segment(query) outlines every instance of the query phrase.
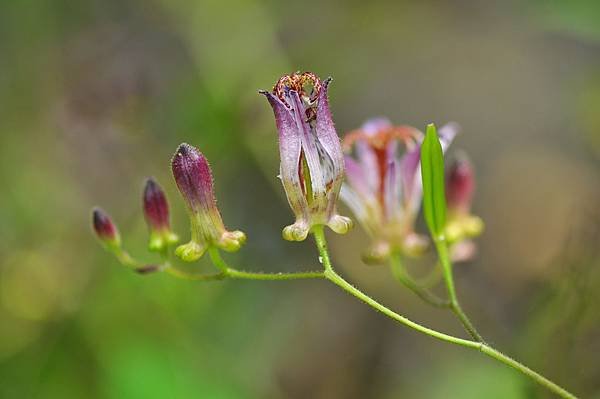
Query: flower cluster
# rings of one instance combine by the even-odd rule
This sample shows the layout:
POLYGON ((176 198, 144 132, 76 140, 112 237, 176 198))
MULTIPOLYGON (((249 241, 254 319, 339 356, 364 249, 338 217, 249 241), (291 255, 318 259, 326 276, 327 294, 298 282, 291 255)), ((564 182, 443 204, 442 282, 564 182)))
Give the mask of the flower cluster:
MULTIPOLYGON (((244 244, 246 237, 242 231, 229 231, 225 228, 214 197, 212 175, 208 162, 202 153, 194 147, 185 143, 180 145, 172 159, 172 171, 177 186, 187 206, 191 227, 191 241, 175 249, 175 254, 183 260, 189 262, 197 260, 211 247, 231 252, 236 251, 244 244)), ((168 202, 164 191, 154 179, 150 178, 146 182, 143 194, 143 210, 150 236, 148 247, 150 251, 159 252, 165 257, 170 247, 178 242, 178 238, 170 226, 168 202)), ((107 249, 115 254, 123 264, 134 267, 141 272, 154 271, 158 268, 153 265, 140 265, 123 250, 118 229, 110 217, 98 207, 93 210, 93 227, 97 236, 107 249)))
MULTIPOLYGON (((380 118, 367 121, 360 129, 348 133, 341 143, 336 132, 329 107, 328 90, 331 79, 321 80, 313 72, 286 74, 278 80, 271 91, 261 91, 272 107, 279 138, 280 164, 280 178, 290 206, 295 216, 295 222, 283 229, 283 238, 292 241, 303 241, 315 227, 328 226, 336 233, 343 234, 349 231, 353 224, 350 218, 337 214, 337 201, 340 196, 373 240, 363 257, 366 263, 382 263, 392 255, 418 256, 427 250, 429 240, 415 231, 415 223, 421 206, 423 191, 420 173, 420 149, 424 134, 413 127, 392 125, 387 119, 380 118)), ((214 196, 212 173, 207 160, 197 148, 185 143, 179 146, 171 162, 174 179, 187 207, 191 228, 191 241, 175 249, 175 254, 184 261, 195 261, 211 248, 236 252, 246 241, 246 235, 239 230, 229 231, 225 227, 214 196)), ((444 231, 458 260, 466 258, 473 252, 471 239, 482 231, 482 220, 470 214, 474 183, 471 166, 463 156, 450 168, 447 178, 447 193, 450 217, 444 231)), ((163 190, 154 179, 148 179, 144 190, 143 208, 150 234, 149 250, 165 254, 179 240, 170 227, 168 203, 163 190)), ((117 228, 103 211, 96 209, 94 213, 94 229, 105 247, 126 260, 117 228)), ((449 124, 440 129, 438 135, 443 152, 449 147, 457 132, 457 125, 449 124)))

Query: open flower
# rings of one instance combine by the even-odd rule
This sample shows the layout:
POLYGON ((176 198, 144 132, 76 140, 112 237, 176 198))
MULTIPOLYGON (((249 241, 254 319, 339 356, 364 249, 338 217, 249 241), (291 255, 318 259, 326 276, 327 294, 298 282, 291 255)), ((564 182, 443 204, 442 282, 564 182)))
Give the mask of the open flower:
POLYGON ((178 247, 175 252, 177 256, 186 261, 193 261, 199 259, 210 246, 213 246, 231 252, 237 251, 247 239, 242 231, 229 231, 225 228, 214 198, 212 174, 208 162, 202 153, 194 147, 185 143, 180 145, 172 160, 172 170, 177 186, 185 201, 188 209, 191 225, 191 242, 178 247))
MULTIPOLYGON (((387 119, 378 118, 367 121, 360 129, 348 133, 343 139, 343 148, 346 153, 345 160, 347 179, 341 190, 341 199, 348 205, 367 232, 373 239, 372 245, 363 256, 363 260, 368 263, 379 263, 384 261, 394 252, 413 256, 421 254, 426 248, 428 244, 427 238, 414 232, 414 224, 422 202, 422 184, 420 176, 420 145, 424 137, 423 133, 412 127, 406 126, 393 126, 387 119)), ((438 130, 443 150, 447 149, 457 132, 457 125, 449 124, 438 130)))
POLYGON ((448 169, 446 176, 446 194, 448 210, 448 218, 445 229, 446 238, 450 245, 451 257, 455 262, 468 260, 474 256, 476 249, 474 242, 471 239, 481 234, 484 226, 482 220, 478 217, 471 214, 471 208, 473 196, 475 188, 475 181, 473 168, 467 157, 463 153, 455 159, 448 169))
POLYGON ((305 72, 282 76, 271 91, 263 91, 259 92, 266 96, 274 111, 276 126, 279 132, 280 166, 280 175, 288 201, 296 217, 295 223, 283 229, 283 238, 292 241, 303 241, 314 225, 328 225, 334 232, 345 234, 352 226, 351 219, 337 214, 336 205, 343 179, 344 169, 343 155, 339 139, 336 133, 329 108, 327 92, 331 77, 323 82, 313 73, 305 72))

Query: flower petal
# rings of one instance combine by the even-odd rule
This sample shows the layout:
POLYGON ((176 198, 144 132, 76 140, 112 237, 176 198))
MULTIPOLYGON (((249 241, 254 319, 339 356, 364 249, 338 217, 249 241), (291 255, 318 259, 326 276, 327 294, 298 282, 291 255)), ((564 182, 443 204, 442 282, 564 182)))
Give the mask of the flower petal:
POLYGON ((324 176, 321 167, 321 162, 315 136, 313 134, 306 120, 305 111, 304 107, 298 93, 294 90, 289 90, 288 94, 288 98, 292 108, 293 118, 297 127, 297 131, 300 135, 303 153, 307 161, 310 176, 312 188, 315 197, 323 196, 325 192, 325 187, 324 176))
POLYGON ((277 97, 271 93, 266 91, 259 92, 266 97, 273 109, 277 128, 279 136, 280 166, 280 175, 289 204, 297 217, 306 217, 308 205, 304 196, 300 181, 299 170, 299 165, 301 149, 300 133, 299 132, 291 110, 277 97))
POLYGON ((367 135, 371 136, 382 130, 384 130, 393 126, 388 118, 382 117, 377 117, 368 120, 363 124, 361 128, 367 135))

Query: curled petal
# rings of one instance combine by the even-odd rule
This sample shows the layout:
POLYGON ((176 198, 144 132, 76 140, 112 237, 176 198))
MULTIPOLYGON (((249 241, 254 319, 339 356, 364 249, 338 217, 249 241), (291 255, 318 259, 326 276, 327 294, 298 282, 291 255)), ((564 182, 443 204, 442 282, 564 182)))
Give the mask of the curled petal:
POLYGON ((240 249, 242 245, 246 242, 246 235, 241 231, 234 231, 230 232, 226 230, 221 236, 220 240, 216 244, 216 246, 226 251, 230 252, 234 252, 240 249))
POLYGON ((328 227, 336 233, 341 234, 345 234, 352 229, 353 223, 351 219, 347 217, 341 216, 336 214, 332 216, 327 224, 328 227))
POLYGON ((283 229, 282 234, 283 238, 288 241, 304 241, 308 235, 310 228, 308 224, 305 220, 297 220, 294 224, 287 226, 283 229))
POLYGON ((178 246, 175 251, 175 255, 181 259, 187 262, 192 262, 197 260, 201 258, 204 254, 208 248, 208 246, 198 241, 192 240, 186 244, 178 246))

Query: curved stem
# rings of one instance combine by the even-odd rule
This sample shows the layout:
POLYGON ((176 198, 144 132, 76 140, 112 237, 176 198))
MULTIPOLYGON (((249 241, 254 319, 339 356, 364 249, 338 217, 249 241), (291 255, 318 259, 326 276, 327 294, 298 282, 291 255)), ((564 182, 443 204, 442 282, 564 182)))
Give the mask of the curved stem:
POLYGON ((559 396, 566 399, 577 399, 577 397, 560 386, 524 365, 486 344, 482 344, 480 351, 488 356, 505 364, 519 371, 523 374, 526 375, 541 385, 545 387, 559 396))
POLYGON ((392 273, 397 280, 412 291, 424 301, 433 306, 441 308, 450 308, 451 304, 450 301, 442 299, 427 289, 421 286, 411 278, 411 277, 403 266, 398 256, 396 255, 391 257, 390 261, 392 273))
POLYGON ((455 289, 453 275, 453 268, 451 263, 447 245, 445 239, 439 238, 435 240, 435 244, 442 267, 444 278, 450 299, 450 308, 461 322, 465 329, 474 340, 481 342, 485 342, 482 337, 462 309, 458 300, 455 289))
POLYGON ((168 265, 163 270, 174 277, 181 279, 193 281, 209 281, 222 280, 227 277, 223 272, 211 274, 197 273, 192 273, 186 272, 168 265))
POLYGON ((284 280, 311 279, 320 278, 325 278, 324 272, 308 272, 286 273, 264 273, 258 272, 258 273, 242 271, 234 269, 229 269, 227 274, 229 278, 238 279, 261 280, 265 281, 284 280))
POLYGON ((349 294, 354 296, 368 305, 394 320, 418 331, 440 340, 476 350, 490 357, 515 369, 561 397, 567 399, 577 399, 577 397, 558 385, 536 372, 517 361, 507 356, 483 342, 467 340, 442 333, 424 326, 409 319, 391 310, 365 294, 349 283, 334 271, 329 256, 323 229, 321 226, 314 228, 313 232, 317 245, 325 270, 324 274, 327 279, 341 288, 349 294))
POLYGON ((336 273, 333 268, 331 263, 322 226, 316 226, 313 232, 317 245, 325 270, 324 274, 325 278, 337 285, 345 291, 361 300, 387 316, 418 331, 438 339, 467 347, 475 348, 479 348, 480 343, 463 339, 439 332, 424 326, 409 319, 391 310, 373 299, 359 290, 336 273))
POLYGON ((235 269, 229 266, 221 256, 219 250, 215 248, 209 248, 209 255, 212 261, 225 277, 235 279, 260 280, 264 281, 287 280, 307 279, 316 278, 324 278, 324 272, 306 272, 280 273, 249 272, 235 269))

